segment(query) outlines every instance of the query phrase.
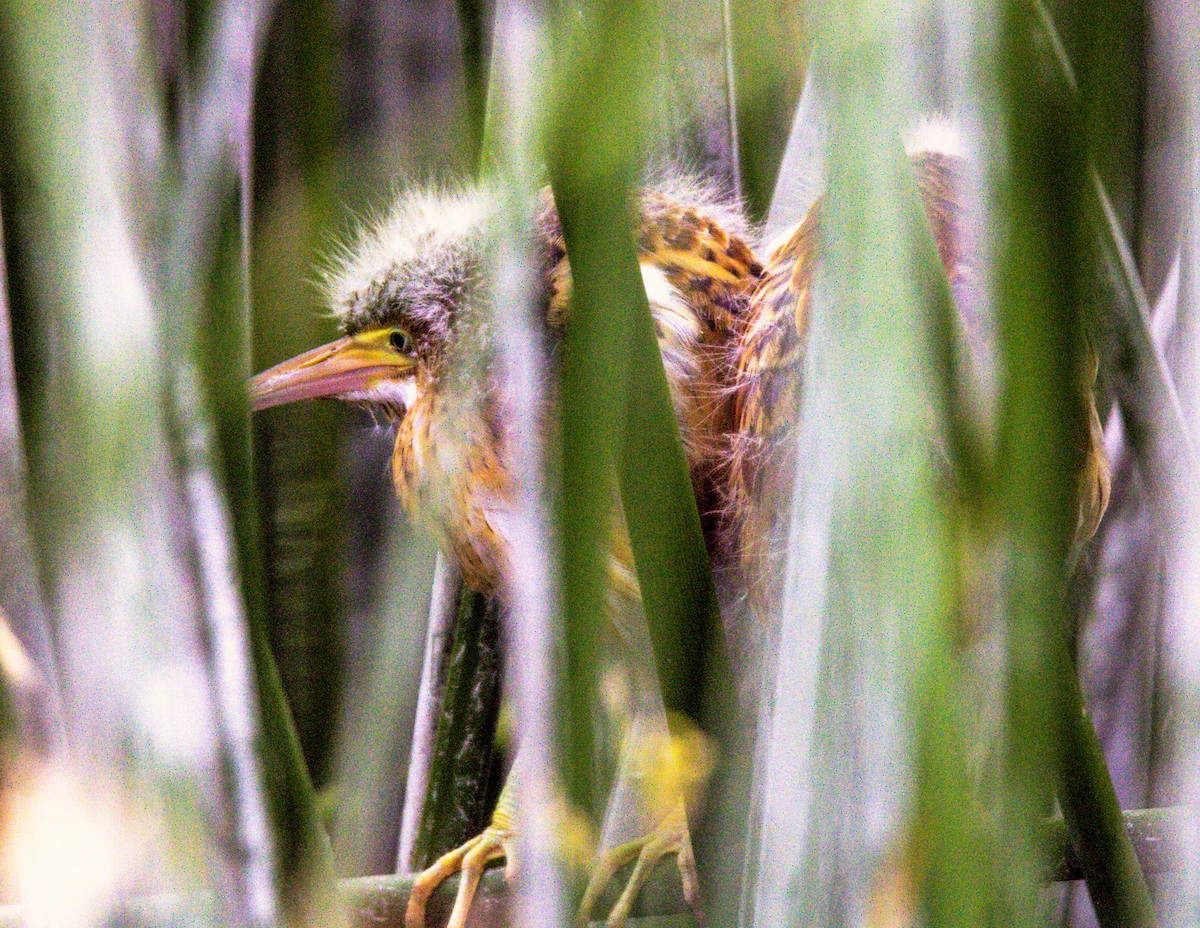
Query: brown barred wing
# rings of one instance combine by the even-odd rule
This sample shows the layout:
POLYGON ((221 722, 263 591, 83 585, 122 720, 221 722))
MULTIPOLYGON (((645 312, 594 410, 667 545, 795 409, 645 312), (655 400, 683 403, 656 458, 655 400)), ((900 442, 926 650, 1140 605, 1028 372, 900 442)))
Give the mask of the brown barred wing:
POLYGON ((734 205, 693 181, 687 185, 677 180, 665 190, 646 191, 641 198, 641 224, 638 234, 639 259, 659 346, 710 552, 716 554, 717 525, 731 428, 729 397, 736 373, 730 361, 746 320, 750 295, 764 272, 745 239, 744 221, 734 205))
MULTIPOLYGON (((742 335, 735 346, 728 470, 724 496, 724 539, 742 573, 742 580, 756 610, 772 605, 782 576, 796 460, 795 439, 801 396, 803 365, 817 255, 821 209, 819 200, 800 224, 784 234, 770 252, 761 280, 752 292, 742 335)), ((988 351, 989 336, 979 316, 977 250, 966 228, 961 203, 962 159, 938 152, 922 151, 911 158, 916 181, 960 315, 961 331, 973 349, 988 351)), ((1080 385, 1081 411, 1087 421, 1081 432, 1086 442, 1077 487, 1079 513, 1075 541, 1082 544, 1094 533, 1108 502, 1109 468, 1095 404, 1093 367, 1080 385)))
MULTIPOLYGON (((979 270, 978 266, 979 248, 968 226, 963 196, 965 161, 961 156, 927 150, 914 153, 910 159, 925 209, 955 300, 962 332, 974 352, 993 353, 978 306, 979 270)), ((1080 455, 1081 465, 1075 488, 1078 509, 1074 541, 1076 547, 1086 542, 1094 534, 1107 507, 1110 490, 1110 468, 1097 409, 1094 389, 1097 370, 1096 355, 1089 343, 1085 350, 1086 363, 1081 373, 1077 398, 1082 422, 1079 431, 1083 445, 1080 455)))
POLYGON ((753 605, 758 609, 770 602, 781 578, 793 481, 796 468, 794 441, 800 405, 803 364, 817 254, 821 206, 819 200, 799 225, 785 234, 769 255, 762 278, 752 292, 744 331, 735 348, 732 404, 733 429, 730 442, 726 503, 726 534, 753 605))

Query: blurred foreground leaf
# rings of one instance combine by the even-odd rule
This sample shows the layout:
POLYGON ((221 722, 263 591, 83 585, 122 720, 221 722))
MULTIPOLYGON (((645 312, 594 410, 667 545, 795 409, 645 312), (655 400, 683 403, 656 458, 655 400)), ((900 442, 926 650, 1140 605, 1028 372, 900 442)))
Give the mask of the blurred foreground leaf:
POLYGON ((1069 625, 1063 600, 1068 544, 1077 521, 1076 478, 1082 467, 1087 423, 1081 384, 1086 384, 1081 317, 1095 263, 1085 211, 1089 193, 1081 113, 1063 86, 1042 80, 1029 64, 1037 58, 1032 36, 1037 11, 1015 1, 1006 6, 999 69, 1006 86, 1009 169, 1004 200, 1011 228, 999 271, 1001 333, 1006 360, 1001 479, 1012 572, 1009 583, 1009 768, 1011 841, 1027 869, 1014 878, 1012 904, 1020 917, 1028 918, 1036 901, 1031 876, 1045 852, 1034 836, 1038 820, 1048 812, 1056 791, 1083 866, 1093 904, 1101 926, 1157 924, 1146 886, 1121 821, 1119 805, 1090 720, 1086 715, 1069 649, 1069 625))

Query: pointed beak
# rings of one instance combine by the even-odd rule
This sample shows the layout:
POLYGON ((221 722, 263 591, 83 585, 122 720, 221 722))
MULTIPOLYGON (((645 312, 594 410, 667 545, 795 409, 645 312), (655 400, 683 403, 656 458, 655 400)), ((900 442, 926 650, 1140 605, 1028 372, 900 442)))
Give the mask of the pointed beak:
POLYGON ((250 382, 251 404, 254 411, 302 400, 366 392, 389 380, 399 379, 412 373, 416 365, 415 359, 392 348, 389 342, 391 329, 373 329, 360 332, 306 352, 282 363, 254 377, 250 382))

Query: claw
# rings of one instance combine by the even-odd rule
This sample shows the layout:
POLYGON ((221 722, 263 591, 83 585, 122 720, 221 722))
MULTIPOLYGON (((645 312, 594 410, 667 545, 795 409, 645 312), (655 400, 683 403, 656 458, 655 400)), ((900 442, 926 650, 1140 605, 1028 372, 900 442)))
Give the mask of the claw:
POLYGON ((682 840, 677 857, 677 866, 680 873, 684 898, 687 905, 699 918, 700 914, 700 896, 698 872, 689 833, 685 830, 682 836, 682 840))
POLYGON ((480 881, 489 863, 501 857, 506 857, 506 877, 512 880, 516 869, 512 832, 493 825, 459 847, 445 854, 414 880, 405 915, 406 928, 424 928, 427 903, 432 894, 442 883, 456 872, 461 872, 461 879, 447 928, 464 928, 480 881))

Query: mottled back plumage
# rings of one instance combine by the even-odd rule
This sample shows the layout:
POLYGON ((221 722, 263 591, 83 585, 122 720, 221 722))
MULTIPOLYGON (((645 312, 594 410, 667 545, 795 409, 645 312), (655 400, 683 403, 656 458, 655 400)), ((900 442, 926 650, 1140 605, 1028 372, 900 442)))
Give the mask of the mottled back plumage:
POLYGON ((800 406, 804 358, 818 248, 821 201, 817 200, 801 223, 784 234, 767 257, 764 273, 751 294, 743 335, 736 346, 734 387, 731 396, 731 424, 725 505, 729 547, 734 551, 744 583, 760 608, 780 573, 777 558, 791 511, 792 482, 795 471, 795 438, 800 406))
MULTIPOLYGON (((803 381, 804 356, 820 245, 821 199, 817 200, 802 221, 778 237, 766 257, 764 272, 751 293, 742 336, 736 345, 726 502, 728 542, 753 608, 760 612, 777 604, 783 573, 796 467, 796 438, 803 381)), ((940 121, 923 128, 909 158, 926 213, 968 340, 982 338, 977 318, 978 256, 964 212, 962 186, 965 161, 952 126, 940 121)), ((1095 531, 1108 502, 1109 470, 1092 388, 1095 376, 1094 365, 1079 394, 1088 419, 1082 468, 1076 489, 1079 509, 1075 541, 1086 541, 1095 531)))

